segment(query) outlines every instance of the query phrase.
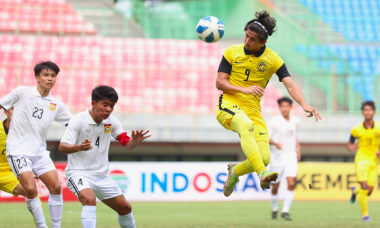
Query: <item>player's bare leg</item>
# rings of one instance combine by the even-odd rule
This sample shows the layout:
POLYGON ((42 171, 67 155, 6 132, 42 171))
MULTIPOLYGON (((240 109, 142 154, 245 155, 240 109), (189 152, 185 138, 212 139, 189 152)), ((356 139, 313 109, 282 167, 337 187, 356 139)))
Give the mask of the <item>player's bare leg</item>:
POLYGON ((81 202, 83 206, 81 215, 81 219, 83 228, 95 228, 96 226, 96 198, 95 194, 92 189, 88 188, 81 190, 78 196, 79 201, 81 202))
POLYGON ((45 184, 49 191, 49 197, 48 202, 51 219, 52 226, 53 228, 57 228, 61 227, 61 222, 63 210, 63 199, 61 191, 61 186, 58 177, 57 171, 56 170, 52 170, 43 174, 38 178, 45 184))
POLYGON ((43 228, 47 227, 42 208, 40 201, 38 198, 38 194, 36 185, 34 177, 32 173, 32 172, 27 171, 29 172, 24 172, 18 176, 18 179, 23 188, 25 192, 25 199, 28 210, 30 211, 33 217, 37 227, 42 228, 43 228))
POLYGON ((271 198, 272 214, 272 219, 275 220, 277 219, 278 209, 278 190, 280 182, 279 184, 279 182, 277 183, 272 184, 271 193, 271 198))
POLYGON ((135 222, 132 211, 132 208, 129 202, 125 199, 124 195, 120 195, 118 196, 110 199, 106 199, 102 201, 104 203, 118 213, 118 218, 119 224, 121 228, 136 228, 135 222))
POLYGON ((281 217, 285 219, 286 220, 292 220, 289 214, 290 207, 294 198, 294 191, 296 179, 295 177, 287 177, 288 188, 287 189, 285 192, 282 213, 281 217))
POLYGON ((18 184, 13 191, 12 194, 17 195, 27 196, 26 195, 26 193, 24 189, 21 184, 18 184))

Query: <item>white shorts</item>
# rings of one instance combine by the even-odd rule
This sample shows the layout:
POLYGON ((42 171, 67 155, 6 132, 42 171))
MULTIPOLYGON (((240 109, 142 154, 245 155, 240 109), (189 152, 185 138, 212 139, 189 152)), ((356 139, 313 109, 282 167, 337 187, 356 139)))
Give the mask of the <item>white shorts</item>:
POLYGON ((298 164, 297 160, 293 159, 292 160, 286 163, 286 165, 282 166, 271 166, 270 169, 271 172, 278 172, 279 175, 275 183, 279 183, 284 176, 287 177, 296 177, 297 175, 298 168, 298 164))
POLYGON ((81 190, 88 188, 92 189, 98 199, 102 201, 102 200, 107 199, 114 198, 118 196, 123 194, 121 190, 115 181, 108 175, 104 177, 100 178, 90 178, 79 174, 77 175, 74 174, 70 176, 67 176, 67 185, 71 192, 73 192, 77 197, 78 199, 79 193, 81 190))
POLYGON ((11 155, 7 156, 7 159, 10 166, 12 170, 16 177, 25 172, 29 171, 35 174, 37 178, 43 174, 52 170, 56 170, 56 168, 54 164, 49 155, 50 154, 47 154, 40 157, 33 157, 25 155, 11 155))

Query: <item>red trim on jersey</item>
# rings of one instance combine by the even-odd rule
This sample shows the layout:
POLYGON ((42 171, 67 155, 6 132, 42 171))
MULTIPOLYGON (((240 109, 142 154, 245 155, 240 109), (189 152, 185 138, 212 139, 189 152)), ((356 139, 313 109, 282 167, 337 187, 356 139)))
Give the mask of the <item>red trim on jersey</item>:
POLYGON ((131 138, 128 136, 126 132, 123 133, 118 136, 118 140, 121 144, 123 147, 124 147, 131 138))

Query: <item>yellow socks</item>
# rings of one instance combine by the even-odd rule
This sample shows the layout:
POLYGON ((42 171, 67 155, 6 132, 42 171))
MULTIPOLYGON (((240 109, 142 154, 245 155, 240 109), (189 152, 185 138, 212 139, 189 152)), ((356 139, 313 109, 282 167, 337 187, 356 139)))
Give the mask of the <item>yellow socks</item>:
MULTIPOLYGON (((241 113, 235 114, 230 123, 232 130, 240 134, 241 142, 241 147, 254 171, 258 174, 262 171, 266 169, 261 156, 259 146, 255 140, 255 136, 253 123, 245 114, 241 113)), ((242 173, 246 174, 247 170, 250 170, 246 167, 244 168, 242 162, 239 167, 236 166, 235 170, 235 174, 239 176, 242 173)))
POLYGON ((245 160, 246 161, 242 162, 235 166, 234 171, 237 176, 241 176, 254 172, 253 168, 250 166, 252 165, 250 165, 248 160, 245 160), (248 161, 249 167, 249 168, 247 167, 246 162, 248 161))
POLYGON ((359 192, 359 203, 362 211, 362 215, 365 216, 369 215, 368 212, 368 190, 360 189, 359 192))

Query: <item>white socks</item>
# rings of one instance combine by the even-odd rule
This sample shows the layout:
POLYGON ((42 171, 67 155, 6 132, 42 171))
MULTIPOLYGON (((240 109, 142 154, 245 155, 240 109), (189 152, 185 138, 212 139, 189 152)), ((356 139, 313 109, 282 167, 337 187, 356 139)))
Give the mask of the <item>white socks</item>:
POLYGON ((285 192, 284 197, 284 201, 282 211, 284 213, 288 213, 294 197, 294 191, 289 191, 288 188, 285 192))
POLYGON ((40 228, 41 227, 47 227, 43 212, 40 200, 39 200, 38 196, 33 199, 31 199, 25 198, 26 204, 28 209, 31 213, 36 223, 36 226, 40 228))
POLYGON ((83 228, 95 228, 96 226, 96 206, 83 206, 81 216, 82 224, 83 228))
POLYGON ((271 194, 271 200, 272 212, 277 212, 278 210, 278 194, 275 195, 271 194))
POLYGON ((118 218, 119 224, 121 228, 136 228, 135 222, 132 211, 131 213, 130 213, 126 215, 118 215, 118 218))
POLYGON ((58 195, 53 195, 49 194, 48 204, 49 206, 49 210, 51 218, 51 221, 53 228, 59 228, 61 227, 61 223, 63 208, 63 199, 62 194, 58 195))
MULTIPOLYGON (((96 206, 83 206, 81 217, 82 223, 83 228, 95 228, 96 226, 96 206)), ((127 215, 118 215, 118 219, 120 227, 123 228, 136 228, 135 221, 132 212, 127 215)))

